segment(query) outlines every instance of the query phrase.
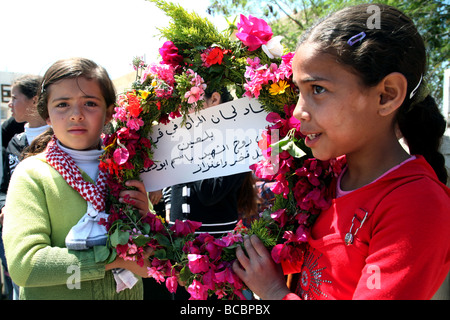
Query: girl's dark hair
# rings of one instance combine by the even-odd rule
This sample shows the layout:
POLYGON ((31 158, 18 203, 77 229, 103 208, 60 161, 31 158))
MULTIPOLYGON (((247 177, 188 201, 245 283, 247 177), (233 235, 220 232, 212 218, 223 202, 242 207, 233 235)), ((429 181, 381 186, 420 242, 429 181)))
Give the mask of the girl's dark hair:
POLYGON ((50 85, 65 79, 76 79, 81 77, 90 80, 96 80, 99 85, 107 106, 114 104, 116 99, 116 94, 114 86, 106 70, 89 59, 81 58, 70 58, 55 62, 46 72, 43 78, 41 85, 39 97, 37 105, 38 111, 41 116, 45 121, 49 118, 47 106, 49 93, 48 93, 50 85))
POLYGON ((42 77, 37 75, 25 75, 16 79, 12 84, 12 86, 19 88, 20 92, 25 95, 28 99, 31 99, 38 95, 40 86, 42 79, 42 77))
POLYGON ((255 184, 256 180, 252 172, 246 172, 245 175, 244 180, 239 190, 238 195, 238 201, 237 205, 239 213, 241 214, 243 218, 248 218, 257 214, 258 212, 258 202, 259 198, 255 184))
MULTIPOLYGON (((217 89, 217 91, 221 96, 221 103, 225 103, 234 100, 233 96, 232 95, 226 87, 222 87, 224 88, 217 89)), ((205 98, 209 99, 210 97, 211 99, 212 95, 215 91, 216 90, 208 90, 208 87, 205 91, 205 98)))
MULTIPOLYGON (((113 83, 105 69, 89 59, 83 58, 71 58, 57 61, 45 73, 39 86, 39 93, 37 105, 37 109, 41 117, 46 121, 49 117, 48 108, 47 108, 50 86, 62 80, 69 79, 77 79, 81 77, 89 80, 93 80, 97 81, 107 106, 113 105, 116 100, 116 92, 113 83)), ((53 134, 53 130, 51 128, 33 140, 31 144, 26 150, 25 158, 44 151, 53 134)))
POLYGON ((407 80, 407 95, 397 113, 396 118, 399 128, 409 147, 410 153, 423 155, 428 162, 433 168, 441 182, 446 183, 447 175, 444 156, 438 151, 446 128, 446 122, 435 101, 428 93, 427 86, 423 79, 426 75, 427 59, 424 42, 411 19, 394 7, 381 4, 363 4, 345 8, 332 14, 317 23, 302 36, 299 45, 305 42, 311 42, 319 46, 319 51, 334 56, 338 62, 360 77, 366 86, 375 86, 387 75, 394 72, 398 72, 404 75, 407 80), (365 38, 350 45, 348 41, 361 32, 365 32, 365 38), (412 91, 417 91, 411 98, 412 91))

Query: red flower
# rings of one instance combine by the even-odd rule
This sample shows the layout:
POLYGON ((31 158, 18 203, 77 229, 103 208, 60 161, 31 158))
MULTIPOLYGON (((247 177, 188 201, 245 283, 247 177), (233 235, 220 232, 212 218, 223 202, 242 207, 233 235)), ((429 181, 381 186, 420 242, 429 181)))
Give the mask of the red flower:
POLYGON ((206 50, 201 54, 201 58, 203 62, 203 66, 208 67, 209 67, 215 64, 222 64, 222 62, 224 55, 224 50, 218 47, 213 47, 215 48, 210 48, 206 50))
POLYGON ((142 110, 140 103, 139 98, 137 97, 133 94, 127 94, 128 100, 128 104, 127 109, 133 118, 134 117, 138 117, 142 110))

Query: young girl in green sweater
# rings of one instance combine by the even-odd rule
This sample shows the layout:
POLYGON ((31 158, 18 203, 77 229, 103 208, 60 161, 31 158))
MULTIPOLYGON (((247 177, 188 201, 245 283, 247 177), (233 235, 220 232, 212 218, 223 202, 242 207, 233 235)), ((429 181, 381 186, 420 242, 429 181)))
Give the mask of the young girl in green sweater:
MULTIPOLYGON (((11 179, 4 211, 4 231, 3 236, 8 265, 13 281, 20 286, 20 299, 141 299, 143 294, 141 278, 135 277, 129 271, 140 276, 147 276, 147 265, 140 267, 135 261, 125 261, 119 257, 111 264, 95 263, 93 246, 98 238, 84 239, 74 227, 88 220, 93 220, 92 228, 99 228, 98 219, 105 216, 106 177, 104 173, 99 171, 99 159, 103 151, 101 147, 101 134, 104 127, 112 118, 115 100, 114 87, 105 69, 86 59, 77 58, 58 61, 49 68, 43 78, 37 107, 41 116, 52 128, 52 132, 46 135, 47 139, 35 140, 33 155, 26 157, 17 167, 11 179), (126 269, 133 281, 126 289, 119 288, 117 274, 112 271, 126 269), (82 243, 81 250, 75 246, 82 243)), ((133 180, 126 183, 135 190, 122 191, 121 197, 129 196, 143 216, 149 212, 149 203, 143 182, 133 180)), ((100 232, 98 236, 104 241, 105 235, 100 232)))

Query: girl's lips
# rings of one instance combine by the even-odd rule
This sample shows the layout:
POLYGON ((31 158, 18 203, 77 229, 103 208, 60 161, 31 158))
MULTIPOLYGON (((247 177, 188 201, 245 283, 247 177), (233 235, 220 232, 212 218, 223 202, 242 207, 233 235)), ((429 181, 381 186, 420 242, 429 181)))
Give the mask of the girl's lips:
POLYGON ((315 133, 313 134, 307 134, 305 140, 305 145, 310 148, 320 139, 321 133, 315 133))
POLYGON ((74 135, 81 134, 82 134, 86 132, 87 130, 83 128, 72 128, 74 129, 70 129, 69 132, 72 134, 76 134, 74 135))

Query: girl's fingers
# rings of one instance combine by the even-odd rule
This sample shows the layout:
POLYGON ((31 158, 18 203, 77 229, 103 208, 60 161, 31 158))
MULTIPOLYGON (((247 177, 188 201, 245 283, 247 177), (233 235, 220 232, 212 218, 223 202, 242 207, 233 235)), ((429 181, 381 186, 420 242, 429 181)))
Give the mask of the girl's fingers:
POLYGON ((262 241, 255 235, 252 235, 250 238, 250 242, 252 243, 252 247, 253 247, 257 255, 261 257, 266 257, 268 254, 269 253, 267 249, 264 245, 262 241))
POLYGON ((245 269, 246 268, 249 266, 250 262, 249 258, 247 257, 243 250, 239 245, 236 249, 236 255, 237 259, 239 262, 239 263, 236 260, 237 265, 238 263, 237 267, 239 267, 239 264, 245 269))
POLYGON ((146 193, 145 186, 143 182, 138 180, 129 180, 125 182, 125 185, 129 187, 133 187, 137 188, 140 192, 145 193, 146 193))
POLYGON ((141 215, 146 215, 149 210, 148 195, 145 189, 144 183, 138 180, 130 180, 125 183, 127 187, 134 187, 138 190, 124 190, 120 192, 119 197, 120 195, 119 201, 123 203, 125 202, 132 205, 140 211, 141 215))
POLYGON ((247 252, 248 256, 250 259, 251 260, 258 259, 259 257, 259 255, 255 249, 252 242, 251 238, 256 237, 257 239, 257 236, 254 236, 254 235, 250 237, 246 236, 244 238, 244 245, 247 252))

